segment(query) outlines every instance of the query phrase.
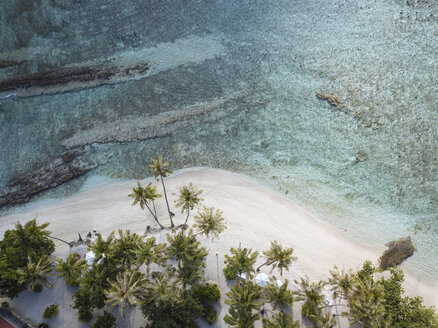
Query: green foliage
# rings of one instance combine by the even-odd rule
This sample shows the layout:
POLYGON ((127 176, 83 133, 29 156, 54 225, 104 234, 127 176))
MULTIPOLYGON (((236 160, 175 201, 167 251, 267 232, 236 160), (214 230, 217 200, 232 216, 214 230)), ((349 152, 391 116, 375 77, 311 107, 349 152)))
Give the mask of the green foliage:
POLYGON ((78 310, 78 319, 82 322, 87 322, 91 320, 93 316, 92 311, 95 300, 92 300, 96 297, 91 291, 85 288, 81 288, 73 294, 74 303, 73 308, 78 310))
POLYGON ((213 284, 207 283, 204 285, 196 285, 192 290, 193 296, 203 304, 211 304, 219 301, 221 297, 221 294, 217 284, 213 284))
POLYGON ((367 280, 372 280, 373 278, 373 274, 374 274, 376 270, 372 264, 372 262, 370 261, 366 261, 363 265, 361 271, 360 269, 357 273, 357 276, 360 280, 364 282, 367 280))
POLYGON ((126 306, 132 306, 137 304, 140 297, 144 294, 144 290, 145 282, 144 275, 137 271, 126 271, 121 273, 116 277, 115 281, 110 281, 110 286, 106 291, 105 289, 105 294, 107 297, 106 303, 108 303, 112 306, 118 305, 123 319, 125 316, 125 310, 126 306))
POLYGON ((273 314, 271 318, 264 318, 263 321, 263 327, 266 328, 299 328, 299 322, 294 320, 292 315, 289 315, 283 312, 279 312, 278 314, 273 314))
POLYGON ((254 272, 254 265, 257 259, 259 253, 256 251, 252 252, 252 249, 244 248, 241 247, 240 243, 237 249, 233 248, 229 249, 232 255, 225 255, 225 260, 224 262, 229 269, 228 270, 232 272, 236 271, 238 273, 246 273, 250 278, 254 272))
POLYGON ((48 319, 56 317, 59 311, 59 305, 55 304, 50 304, 52 305, 47 306, 44 311, 43 316, 44 319, 48 319))
POLYGON ((210 325, 214 324, 217 320, 218 317, 217 312, 214 308, 213 306, 209 305, 205 306, 204 307, 202 318, 210 325))
POLYGON ((232 280, 236 279, 238 273, 237 269, 227 265, 227 266, 224 267, 223 270, 225 277, 228 280, 232 280))
POLYGON ((214 237, 218 237, 220 233, 226 229, 226 224, 224 223, 223 212, 213 207, 205 207, 204 205, 202 213, 200 210, 195 217, 195 223, 194 227, 197 231, 197 233, 205 235, 207 238, 211 236, 214 237))
POLYGON ((143 314, 148 320, 148 325, 145 327, 152 328, 168 328, 191 327, 197 327, 194 320, 200 317, 203 313, 203 306, 194 298, 192 296, 190 291, 181 291, 180 289, 174 297, 168 298, 165 301, 159 302, 148 301, 141 304, 141 310, 143 314))
POLYGON ((271 279, 270 283, 265 286, 263 290, 263 296, 266 301, 273 304, 273 309, 275 310, 279 307, 281 311, 287 306, 291 306, 293 302, 293 292, 290 290, 288 288, 289 281, 286 279, 284 283, 279 287, 275 279, 271 279))
POLYGON ((78 286, 83 271, 87 265, 86 260, 81 258, 79 254, 75 252, 75 253, 70 254, 65 262, 61 259, 57 259, 58 264, 56 266, 55 270, 58 271, 57 278, 63 277, 67 285, 74 286, 78 286))
POLYGON ((233 285, 227 294, 228 298, 224 302, 229 305, 229 309, 228 314, 224 317, 224 321, 228 324, 234 327, 245 327, 249 328, 253 327, 255 322, 260 318, 259 307, 264 304, 260 287, 249 280, 250 281, 245 281, 241 284, 237 284, 233 285), (257 312, 253 313, 255 309, 257 312))
POLYGON ((314 322, 315 322, 315 317, 318 316, 323 305, 324 300, 324 296, 322 293, 323 289, 326 284, 324 281, 314 282, 310 283, 309 278, 300 278, 299 282, 295 280, 295 282, 300 288, 295 292, 297 296, 296 299, 298 301, 304 301, 304 304, 302 306, 302 314, 314 322))
POLYGON ((103 315, 98 316, 96 320, 92 325, 91 328, 115 328, 116 326, 116 317, 107 311, 104 311, 103 315))
POLYGON ((12 298, 18 295, 18 293, 26 288, 26 284, 18 282, 17 269, 24 269, 27 265, 29 256, 33 262, 37 262, 42 256, 51 254, 55 249, 54 242, 47 237, 50 233, 46 228, 50 224, 46 223, 38 226, 35 218, 24 225, 17 223, 14 230, 7 230, 4 234, 3 240, 0 241, 0 296, 4 296, 12 298))
POLYGON ((28 262, 26 266, 22 268, 18 268, 16 271, 18 278, 18 284, 29 285, 34 292, 41 292, 43 287, 47 282, 48 277, 51 275, 53 261, 49 260, 47 255, 42 255, 37 262, 34 262, 30 256, 28 258, 28 262))
POLYGON ((290 266, 298 257, 292 256, 293 252, 293 248, 284 248, 280 245, 278 241, 272 241, 271 246, 269 250, 264 252, 263 253, 267 261, 257 269, 264 265, 272 265, 271 272, 277 267, 280 271, 281 276, 284 269, 288 271, 290 266))
POLYGON ((419 297, 403 297, 404 292, 402 286, 401 286, 404 280, 404 274, 400 268, 390 268, 391 276, 389 279, 383 279, 379 282, 383 283, 384 295, 385 318, 391 321, 391 328, 421 328, 425 327, 432 328, 438 328, 438 317, 434 308, 426 307, 423 303, 423 299, 419 297))

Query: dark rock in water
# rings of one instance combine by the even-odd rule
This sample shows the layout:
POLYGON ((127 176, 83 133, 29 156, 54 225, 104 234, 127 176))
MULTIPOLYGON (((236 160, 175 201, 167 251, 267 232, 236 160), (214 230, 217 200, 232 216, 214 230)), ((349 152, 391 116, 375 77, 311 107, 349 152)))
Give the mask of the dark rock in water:
POLYGON ((29 201, 31 197, 40 192, 57 186, 63 183, 81 175, 96 167, 96 163, 85 162, 80 159, 80 157, 85 151, 78 149, 74 149, 64 154, 59 158, 55 159, 53 162, 38 169, 22 177, 14 179, 8 184, 8 188, 0 195, 0 207, 13 205, 23 203, 29 201))
MULTIPOLYGON (((148 63, 139 63, 135 65, 127 67, 121 67, 108 65, 80 66, 76 66, 62 67, 55 69, 8 78, 0 81, 0 92, 10 91, 20 88, 37 88, 40 93, 50 93, 63 92, 89 86, 94 86, 104 84, 116 77, 130 76, 143 73, 150 69, 148 63)), ((4 65, 11 64, 5 62, 4 65)))
POLYGON ((396 241, 395 240, 385 245, 389 248, 385 251, 380 259, 380 267, 385 270, 396 265, 401 264, 404 260, 413 255, 415 249, 410 237, 409 237, 396 241))
POLYGON ((21 64, 22 62, 23 61, 19 62, 18 62, 10 60, 0 59, 0 69, 21 64))
POLYGON ((261 141, 261 144, 260 144, 262 148, 267 148, 269 145, 270 144, 266 141, 261 141))
POLYGON ((341 98, 335 95, 329 93, 317 92, 316 91, 315 96, 319 99, 324 100, 328 102, 329 102, 329 104, 336 107, 337 106, 342 102, 341 98))

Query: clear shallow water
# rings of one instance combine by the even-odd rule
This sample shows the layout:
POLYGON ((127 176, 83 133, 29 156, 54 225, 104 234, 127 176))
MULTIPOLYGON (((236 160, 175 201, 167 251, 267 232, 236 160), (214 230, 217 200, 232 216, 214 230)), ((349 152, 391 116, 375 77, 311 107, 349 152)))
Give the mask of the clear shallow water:
POLYGON ((136 62, 132 53, 150 54, 153 49, 169 49, 155 56, 151 66, 157 68, 149 76, 124 82, 60 94, 23 98, 0 99, 0 187, 5 186, 9 178, 39 167, 66 151, 61 142, 80 132, 127 120, 153 124, 160 113, 191 109, 191 105, 213 103, 219 99, 230 97, 230 101, 207 112, 167 126, 170 132, 167 136, 127 142, 92 143, 86 146, 86 157, 100 164, 98 168, 83 177, 44 194, 40 197, 61 196, 78 190, 86 180, 98 175, 113 178, 140 178, 146 175, 145 162, 159 154, 171 159, 175 168, 194 166, 212 166, 244 173, 271 183, 348 235, 373 243, 384 243, 408 234, 412 235, 418 251, 409 261, 419 273, 436 276, 438 264, 438 183, 437 179, 438 157, 438 4, 424 1, 256 1, 173 1, 166 4, 161 1, 36 1, 31 4, 17 0, 0 3, 0 57, 17 56, 27 61, 17 67, 0 70, 0 76, 37 71, 73 63, 99 63, 111 58, 136 62), (316 90, 330 92, 344 99, 342 107, 335 108, 315 97, 316 90), (262 140, 270 143, 265 149, 261 145, 262 140), (186 40, 192 40, 193 46, 188 48, 186 40))

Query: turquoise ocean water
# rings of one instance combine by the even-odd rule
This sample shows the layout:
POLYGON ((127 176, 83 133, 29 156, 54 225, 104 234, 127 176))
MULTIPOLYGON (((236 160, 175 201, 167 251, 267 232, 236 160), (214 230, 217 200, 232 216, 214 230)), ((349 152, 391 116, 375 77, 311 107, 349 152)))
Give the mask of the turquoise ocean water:
MULTIPOLYGON (((150 63, 150 73, 95 87, 48 95, 18 97, 12 92, 0 94, 0 188, 4 188, 10 179, 41 166, 60 156, 75 141, 85 145, 85 158, 99 164, 97 168, 81 177, 36 198, 60 197, 79 190, 86 181, 98 184, 108 178, 142 178, 146 176, 145 161, 160 154, 171 160, 175 169, 193 166, 210 166, 244 173, 269 183, 349 236, 371 243, 381 244, 411 234, 418 252, 408 261, 418 273, 438 278, 438 178, 438 4, 433 1, 369 0, 213 1, 68 0, 0 1, 0 58, 24 60, 19 66, 0 69, 0 78, 72 65, 115 63, 128 65, 143 61, 150 63), (341 106, 334 107, 314 96, 316 92, 327 92, 342 98, 341 106), (104 141, 95 136, 110 135, 104 141)), ((28 90, 17 90, 25 95, 28 90)))

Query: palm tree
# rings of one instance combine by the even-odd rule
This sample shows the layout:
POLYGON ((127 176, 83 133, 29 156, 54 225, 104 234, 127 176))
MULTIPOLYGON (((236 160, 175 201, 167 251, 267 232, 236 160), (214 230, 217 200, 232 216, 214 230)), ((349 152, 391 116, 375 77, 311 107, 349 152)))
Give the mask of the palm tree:
POLYGON ((203 212, 199 212, 197 216, 195 216, 195 222, 194 228, 197 229, 197 234, 204 234, 207 238, 211 235, 214 237, 218 237, 218 235, 226 229, 226 224, 224 223, 223 212, 220 210, 213 207, 207 207, 203 206, 203 212))
POLYGON ((283 312, 279 312, 281 313, 275 314, 269 319, 270 318, 264 318, 263 321, 263 327, 266 328, 300 328, 299 322, 298 321, 294 321, 292 316, 287 314, 283 312))
POLYGON ((137 253, 138 246, 141 242, 141 237, 135 233, 131 233, 129 229, 124 232, 120 229, 118 231, 119 236, 118 237, 113 244, 114 250, 114 254, 115 258, 121 261, 122 265, 126 267, 130 268, 132 264, 136 261, 137 257, 137 253))
POLYGON ((293 248, 284 248, 280 245, 278 241, 272 241, 271 246, 269 250, 262 253, 265 255, 266 261, 261 265, 257 268, 257 272, 259 272, 260 268, 265 265, 272 265, 271 274, 274 269, 278 267, 282 276, 283 272, 283 269, 289 270, 290 264, 298 258, 292 255, 293 253, 293 248))
POLYGON ((115 281, 110 281, 110 287, 104 291, 107 298, 106 303, 110 304, 110 306, 114 306, 119 305, 120 312, 123 318, 125 318, 125 310, 126 306, 132 306, 137 304, 140 298, 145 292, 145 281, 143 276, 140 272, 136 271, 126 271, 122 274, 118 274, 115 281))
POLYGON ((148 269, 151 263, 155 263, 160 265, 164 263, 166 259, 165 253, 166 249, 166 244, 164 243, 156 244, 156 237, 150 237, 144 242, 139 242, 137 246, 136 253, 136 263, 140 266, 144 263, 148 269))
POLYGON ((93 252, 95 254, 96 260, 97 261, 104 258, 104 262, 107 262, 113 259, 115 251, 114 245, 115 241, 114 236, 114 231, 112 231, 105 240, 100 233, 98 235, 97 233, 97 238, 93 243, 88 246, 88 250, 93 252))
POLYGON ((150 172, 154 175, 154 176, 158 181, 158 177, 160 177, 162 184, 166 202, 171 224, 171 229, 172 227, 173 229, 174 225, 172 218, 173 214, 170 210, 165 186, 163 177, 164 178, 168 176, 173 173, 169 168, 169 162, 165 162, 163 163, 161 154, 159 155, 157 159, 151 159, 151 163, 148 167, 150 172))
POLYGON ((300 282, 295 280, 295 283, 300 287, 295 293, 297 296, 295 300, 298 301, 304 301, 304 304, 302 306, 302 314, 311 320, 314 321, 315 316, 319 314, 324 304, 325 297, 322 293, 323 289, 327 282, 322 281, 310 283, 308 277, 304 278, 306 279, 300 278, 300 282))
POLYGON ((180 292, 177 282, 174 278, 174 275, 172 269, 168 267, 162 272, 155 272, 151 275, 151 279, 147 285, 145 301, 148 303, 152 303, 158 308, 162 304, 177 299, 180 292))
POLYGON ((81 259, 80 255, 78 253, 74 253, 69 255, 66 262, 63 261, 63 259, 57 259, 58 264, 56 265, 55 270, 58 271, 57 278, 63 277, 67 285, 74 286, 78 286, 83 270, 86 268, 87 264, 85 259, 81 259))
POLYGON ((288 288, 289 281, 286 279, 284 283, 280 287, 273 277, 271 280, 263 289, 263 297, 266 299, 267 303, 273 303, 273 309, 276 310, 278 306, 282 312, 286 306, 291 306, 293 302, 293 292, 290 290, 288 288))
POLYGON ((224 263, 229 267, 230 267, 232 271, 237 272, 240 274, 244 272, 249 276, 252 276, 254 269, 254 265, 257 259, 259 253, 256 251, 252 252, 252 249, 242 248, 240 243, 238 249, 230 248, 231 256, 225 254, 225 259, 224 263))
POLYGON ((362 327, 367 328, 372 328, 379 327, 378 324, 385 322, 384 289, 382 283, 376 283, 371 279, 367 279, 363 280, 359 279, 355 279, 355 284, 348 301, 349 313, 343 313, 349 317, 351 324, 354 324, 358 322, 362 322, 362 327))
POLYGON ((264 303, 261 297, 261 291, 259 286, 250 281, 246 281, 241 284, 236 284, 231 287, 230 291, 226 294, 229 297, 224 302, 230 306, 229 312, 224 318, 225 322, 232 326, 246 328, 254 327, 254 323, 260 318, 259 309, 264 303), (258 312, 253 313, 254 309, 258 312))
POLYGON ((183 231, 176 233, 171 234, 173 235, 167 234, 166 236, 169 244, 166 250, 166 255, 170 258, 175 258, 179 263, 188 255, 193 255, 193 252, 199 248, 200 243, 196 239, 191 229, 186 236, 183 231))
POLYGON ((196 205, 200 203, 203 199, 199 197, 203 190, 199 189, 199 190, 194 187, 190 181, 189 186, 183 186, 180 190, 179 194, 179 198, 175 202, 177 207, 181 207, 181 213, 187 210, 187 215, 183 226, 186 227, 188 219, 190 214, 190 210, 193 210, 196 205))
POLYGON ((331 276, 328 281, 331 287, 333 294, 334 300, 339 296, 343 297, 344 299, 348 298, 353 288, 354 284, 354 276, 352 272, 347 273, 346 274, 344 270, 340 271, 338 267, 334 266, 334 270, 330 270, 331 276))
POLYGON ((132 188, 133 193, 129 194, 128 197, 134 198, 133 205, 139 204, 141 209, 144 210, 145 206, 147 208, 157 223, 163 230, 164 226, 159 222, 156 211, 155 207, 154 200, 162 196, 156 192, 156 186, 154 186, 150 183, 143 188, 138 180, 137 183, 137 187, 132 188), (149 202, 151 202, 153 206, 154 212, 151 208, 149 202))
POLYGON ((320 311, 314 318, 315 326, 318 328, 333 328, 335 327, 337 322, 336 318, 329 313, 327 312, 320 311))
POLYGON ((13 242, 12 247, 24 249, 33 249, 36 255, 50 254, 54 251, 55 247, 51 240, 47 239, 51 233, 50 231, 45 229, 49 226, 49 223, 44 223, 40 225, 37 224, 36 219, 29 220, 24 226, 19 222, 16 223, 15 228, 12 232, 15 238, 12 238, 13 242))
POLYGON ((192 286, 204 280, 204 270, 206 266, 205 261, 204 263, 203 257, 199 256, 186 256, 183 260, 178 266, 177 272, 178 276, 178 280, 182 283, 184 289, 188 287, 188 286, 192 286))
POLYGON ((51 274, 53 261, 49 260, 47 255, 43 255, 36 263, 32 261, 31 257, 28 257, 28 262, 26 267, 17 269, 18 281, 19 284, 30 284, 31 289, 35 292, 40 292, 46 283, 48 278, 51 274))

